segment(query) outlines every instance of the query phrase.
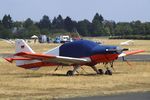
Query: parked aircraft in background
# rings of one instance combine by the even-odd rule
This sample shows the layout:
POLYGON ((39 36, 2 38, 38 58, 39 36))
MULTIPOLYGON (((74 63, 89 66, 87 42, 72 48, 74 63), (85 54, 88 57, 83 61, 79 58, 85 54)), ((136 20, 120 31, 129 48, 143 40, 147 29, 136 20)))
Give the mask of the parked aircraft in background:
POLYGON ((6 40, 8 39, 0 39, 10 44, 15 44, 15 41, 14 41, 10 39, 6 40))
POLYGON ((121 42, 120 45, 133 45, 134 41, 132 40, 127 40, 129 41, 121 42))
POLYGON ((19 39, 15 41, 16 49, 16 53, 9 57, 3 58, 6 60, 11 63, 14 61, 16 61, 16 66, 28 69, 38 68, 46 66, 56 66, 54 65, 61 66, 73 66, 74 69, 73 70, 69 70, 66 74, 67 76, 71 76, 74 75, 78 68, 79 68, 83 65, 85 65, 89 66, 98 74, 107 74, 112 75, 112 71, 110 69, 111 66, 113 68, 113 63, 118 57, 122 57, 133 54, 144 52, 144 50, 129 51, 127 52, 128 49, 124 48, 121 48, 117 46, 111 46, 103 45, 96 43, 92 41, 86 40, 80 40, 63 44, 64 45, 59 46, 48 51, 40 54, 39 53, 35 53, 24 40, 20 39, 19 39), (99 63, 103 63, 106 67, 106 71, 105 72, 101 69, 98 69, 94 66, 99 63), (110 65, 110 66, 106 66, 106 65, 110 65))

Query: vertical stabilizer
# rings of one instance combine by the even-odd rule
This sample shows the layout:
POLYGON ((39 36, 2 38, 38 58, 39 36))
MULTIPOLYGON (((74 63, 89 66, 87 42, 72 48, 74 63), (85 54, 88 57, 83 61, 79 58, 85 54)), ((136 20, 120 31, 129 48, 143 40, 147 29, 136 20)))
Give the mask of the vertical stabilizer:
MULTIPOLYGON (((15 43, 16 49, 16 53, 22 52, 26 52, 35 53, 26 42, 22 39, 17 39, 15 43)), ((16 66, 20 66, 26 64, 34 63, 36 61, 31 60, 27 61, 29 60, 16 60, 16 66)))
POLYGON ((23 52, 28 52, 35 53, 26 42, 22 39, 17 39, 15 43, 16 47, 16 53, 23 52))

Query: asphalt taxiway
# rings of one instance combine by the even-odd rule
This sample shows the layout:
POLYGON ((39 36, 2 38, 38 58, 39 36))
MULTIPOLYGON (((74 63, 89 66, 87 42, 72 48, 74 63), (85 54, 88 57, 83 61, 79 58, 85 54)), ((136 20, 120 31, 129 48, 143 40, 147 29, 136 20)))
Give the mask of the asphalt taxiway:
POLYGON ((115 95, 103 96, 99 96, 85 97, 80 97, 65 99, 66 100, 150 100, 150 92, 140 92, 138 93, 130 93, 115 95))
MULTIPOLYGON (((144 54, 140 55, 130 55, 125 57, 124 56, 125 60, 132 61, 150 61, 150 54, 144 54)), ((119 58, 118 61, 122 61, 122 58, 119 58)))

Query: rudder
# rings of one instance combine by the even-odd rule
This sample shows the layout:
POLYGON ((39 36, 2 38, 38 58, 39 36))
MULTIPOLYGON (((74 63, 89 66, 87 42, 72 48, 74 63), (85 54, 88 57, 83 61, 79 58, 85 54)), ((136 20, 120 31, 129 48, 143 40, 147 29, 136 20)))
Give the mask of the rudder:
POLYGON ((16 49, 16 53, 23 52, 28 52, 35 53, 26 42, 22 39, 17 39, 15 43, 16 49))
MULTIPOLYGON (((35 53, 27 43, 22 39, 17 39, 15 43, 16 49, 16 53, 25 52, 35 53)), ((19 66, 21 65, 33 63, 35 61, 21 60, 16 60, 16 65, 19 66)))

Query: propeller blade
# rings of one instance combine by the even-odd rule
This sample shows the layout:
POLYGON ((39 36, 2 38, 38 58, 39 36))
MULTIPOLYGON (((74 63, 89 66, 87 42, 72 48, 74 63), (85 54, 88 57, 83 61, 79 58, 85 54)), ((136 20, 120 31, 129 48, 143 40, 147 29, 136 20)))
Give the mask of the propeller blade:
POLYGON ((122 51, 128 51, 130 49, 126 48, 123 48, 122 51))

